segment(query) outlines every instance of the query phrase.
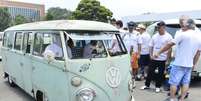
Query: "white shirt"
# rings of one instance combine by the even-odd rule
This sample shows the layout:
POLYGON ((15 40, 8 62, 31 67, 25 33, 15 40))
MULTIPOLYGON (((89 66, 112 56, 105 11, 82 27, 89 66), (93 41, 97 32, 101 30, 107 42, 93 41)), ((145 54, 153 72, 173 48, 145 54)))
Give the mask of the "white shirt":
POLYGON ((131 33, 126 33, 126 34, 122 36, 122 38, 126 47, 128 52, 130 52, 131 51, 131 47, 133 47, 134 51, 133 49, 134 52, 138 52, 138 44, 142 44, 142 40, 140 35, 139 34, 131 33))
MULTIPOLYGON (((112 37, 112 41, 110 42, 113 44, 110 44, 115 46, 112 47, 111 45, 112 49, 112 52, 116 52, 120 51, 120 49, 115 33, 112 37)), ((125 31, 121 29, 119 29, 119 33, 121 37, 125 34, 125 31)))
MULTIPOLYGON (((153 54, 157 52, 164 46, 169 42, 172 40, 172 36, 167 32, 166 31, 164 35, 160 35, 159 33, 154 34, 150 42, 149 46, 152 47, 153 47, 153 54)), ((167 59, 167 54, 168 52, 167 51, 163 53, 158 56, 158 58, 153 59, 155 60, 162 61, 166 61, 167 59)))
POLYGON ((84 51, 83 56, 85 58, 92 58, 92 52, 94 49, 94 48, 90 43, 88 44, 84 47, 84 51))
MULTIPOLYGON (((180 32, 183 32, 181 28, 180 30, 176 31, 174 38, 175 38, 180 34, 182 33, 180 32)), ((195 27, 196 34, 197 33, 201 35, 201 32, 199 28, 195 27)), ((175 56, 175 54, 177 49, 176 48, 178 47, 176 47, 173 53, 174 58, 175 56)), ((200 49, 201 51, 201 46, 200 49)), ((200 38, 201 38, 201 37, 200 36, 200 38)))
POLYGON ((54 43, 49 45, 48 45, 45 50, 44 52, 44 56, 48 51, 52 51, 53 52, 55 57, 63 57, 63 52, 61 47, 54 43))
POLYGON ((142 41, 141 48, 141 55, 145 55, 149 54, 149 45, 151 38, 151 36, 146 32, 142 33, 141 36, 142 41))
POLYGON ((185 31, 183 32, 181 31, 176 34, 178 35, 176 35, 174 40, 172 40, 176 45, 176 50, 175 59, 173 63, 173 65, 185 67, 191 67, 193 66, 193 62, 194 56, 195 56, 197 51, 199 50, 197 49, 200 49, 201 44, 200 35, 196 32, 198 31, 192 30, 187 30, 189 31, 185 31))

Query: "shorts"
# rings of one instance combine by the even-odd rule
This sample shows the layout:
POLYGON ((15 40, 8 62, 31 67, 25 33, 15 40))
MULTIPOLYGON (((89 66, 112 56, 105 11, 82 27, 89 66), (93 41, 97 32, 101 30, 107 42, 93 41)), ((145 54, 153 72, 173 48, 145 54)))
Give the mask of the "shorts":
POLYGON ((142 66, 148 66, 150 62, 150 55, 148 54, 146 55, 140 55, 139 64, 140 68, 142 66))
POLYGON ((189 85, 190 83, 192 68, 190 67, 185 67, 177 66, 173 65, 170 71, 170 73, 169 84, 172 85, 177 86, 181 84, 182 85, 189 85))

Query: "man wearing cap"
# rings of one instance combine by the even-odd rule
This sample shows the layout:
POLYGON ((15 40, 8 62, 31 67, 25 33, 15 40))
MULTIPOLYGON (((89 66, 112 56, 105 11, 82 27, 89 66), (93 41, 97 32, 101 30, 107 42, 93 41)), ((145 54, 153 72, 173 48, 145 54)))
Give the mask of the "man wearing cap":
POLYGON ((147 71, 150 60, 149 49, 149 45, 151 38, 151 36, 146 32, 146 28, 143 24, 139 24, 137 28, 140 34, 142 40, 141 49, 139 63, 140 70, 138 76, 136 76, 140 79, 143 79, 145 77, 146 79, 147 75, 147 71))
POLYGON ((170 74, 169 82, 171 86, 170 89, 170 94, 171 96, 170 101, 177 101, 175 97, 175 93, 178 85, 182 84, 182 88, 181 89, 182 93, 180 99, 179 97, 179 101, 184 101, 184 98, 188 90, 190 82, 191 74, 192 69, 194 68, 198 60, 199 55, 197 54, 200 54, 200 49, 201 43, 199 37, 200 39, 200 35, 194 30, 195 28, 195 24, 193 20, 192 19, 188 19, 183 21, 183 31, 180 32, 172 41, 167 44, 162 48, 155 54, 155 57, 157 57, 165 51, 169 49, 174 45, 176 45, 176 51, 175 58, 170 74))
POLYGON ((163 75, 165 70, 165 66, 166 60, 170 57, 171 49, 170 49, 167 51, 166 51, 158 56, 159 57, 154 57, 153 55, 160 50, 163 45, 164 47, 164 45, 172 40, 172 36, 167 32, 165 30, 165 23, 162 21, 161 21, 157 23, 157 27, 158 31, 156 34, 154 34, 151 40, 149 45, 150 47, 150 54, 151 60, 148 72, 148 75, 146 79, 145 86, 143 86, 141 87, 142 91, 144 89, 149 89, 151 81, 154 80, 156 81, 155 85, 156 87, 155 92, 156 90, 156 93, 160 92, 160 88, 162 85, 163 79, 163 75))
POLYGON ((135 23, 131 21, 131 22, 128 23, 128 28, 129 32, 124 34, 122 37, 122 38, 127 49, 128 53, 130 53, 131 57, 131 65, 133 72, 133 77, 135 78, 137 72, 138 66, 138 61, 137 63, 139 56, 140 58, 139 54, 141 51, 141 47, 142 41, 139 34, 133 32, 135 27, 136 27, 136 24, 135 23))

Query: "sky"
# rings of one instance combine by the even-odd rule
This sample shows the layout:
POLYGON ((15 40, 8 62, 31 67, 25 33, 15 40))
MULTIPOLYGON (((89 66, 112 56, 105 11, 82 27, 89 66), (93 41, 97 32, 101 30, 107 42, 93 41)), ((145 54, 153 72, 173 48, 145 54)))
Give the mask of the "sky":
MULTIPOLYGON (((101 5, 105 6, 105 7, 110 9, 113 13, 115 18, 120 19, 121 19, 121 17, 133 15, 137 15, 149 12, 156 13, 174 12, 181 11, 182 11, 201 10, 201 0, 97 0, 100 1, 101 5)), ((27 2, 31 3, 44 4, 46 9, 46 10, 51 7, 59 7, 68 9, 73 11, 74 10, 75 10, 80 0, 9 0, 12 1, 16 1, 27 2)))

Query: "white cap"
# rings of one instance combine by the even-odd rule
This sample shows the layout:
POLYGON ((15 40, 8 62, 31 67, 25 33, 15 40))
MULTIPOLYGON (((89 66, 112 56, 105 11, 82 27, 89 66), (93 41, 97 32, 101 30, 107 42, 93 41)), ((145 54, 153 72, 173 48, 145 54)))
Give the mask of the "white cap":
POLYGON ((137 28, 144 29, 146 29, 145 25, 141 24, 138 24, 137 28))

